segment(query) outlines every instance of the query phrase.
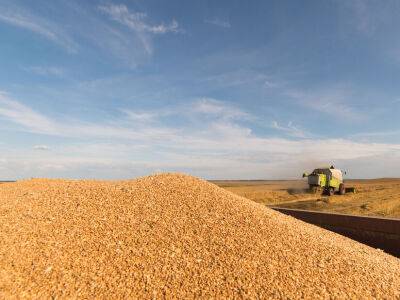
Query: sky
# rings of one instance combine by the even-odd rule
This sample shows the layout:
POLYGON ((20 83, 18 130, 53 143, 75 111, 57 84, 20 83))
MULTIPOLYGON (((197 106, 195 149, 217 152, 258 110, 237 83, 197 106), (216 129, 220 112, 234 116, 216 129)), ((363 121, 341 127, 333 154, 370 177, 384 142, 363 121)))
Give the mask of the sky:
POLYGON ((400 177, 400 17, 400 2, 391 0, 257 1, 158 1, 150 0, 142 1, 0 0, 0 178, 6 180, 36 177, 122 179, 162 172, 183 172, 209 179, 295 179, 315 167, 333 165, 347 171, 348 178, 400 177))

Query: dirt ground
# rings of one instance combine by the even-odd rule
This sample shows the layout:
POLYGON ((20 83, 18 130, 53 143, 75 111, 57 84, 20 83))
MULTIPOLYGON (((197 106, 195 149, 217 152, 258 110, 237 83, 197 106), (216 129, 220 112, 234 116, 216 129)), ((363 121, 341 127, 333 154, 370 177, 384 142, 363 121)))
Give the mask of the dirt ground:
POLYGON ((268 205, 299 209, 333 212, 348 214, 364 215, 396 218, 400 218, 400 179, 373 179, 369 180, 349 180, 345 181, 346 187, 356 187, 356 193, 350 193, 343 196, 337 195, 330 197, 324 196, 319 193, 315 194, 310 194, 307 189, 306 181, 301 180, 283 181, 269 181, 265 180, 255 181, 212 181, 216 184, 232 192, 250 199, 256 202, 268 205))

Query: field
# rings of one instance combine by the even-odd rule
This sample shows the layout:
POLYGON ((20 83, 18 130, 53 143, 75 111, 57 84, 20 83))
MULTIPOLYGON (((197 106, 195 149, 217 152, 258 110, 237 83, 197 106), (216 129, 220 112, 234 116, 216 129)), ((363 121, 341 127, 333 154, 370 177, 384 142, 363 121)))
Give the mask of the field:
POLYGON ((370 180, 346 180, 346 186, 356 187, 356 193, 347 194, 343 196, 335 195, 331 197, 323 196, 319 193, 315 194, 310 194, 307 190, 307 186, 306 181, 301 180, 277 181, 259 180, 253 181, 212 181, 217 185, 239 195, 250 199, 256 202, 272 206, 319 211, 334 212, 338 213, 387 217, 396 218, 400 218, 400 179, 372 179, 370 180))

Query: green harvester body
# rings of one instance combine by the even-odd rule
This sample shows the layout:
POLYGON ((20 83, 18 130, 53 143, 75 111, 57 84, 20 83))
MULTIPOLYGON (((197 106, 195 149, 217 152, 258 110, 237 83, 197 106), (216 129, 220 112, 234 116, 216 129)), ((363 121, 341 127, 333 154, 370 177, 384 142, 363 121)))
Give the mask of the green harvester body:
POLYGON ((345 189, 343 179, 342 170, 336 169, 332 166, 333 167, 315 169, 311 174, 304 173, 303 176, 308 178, 308 183, 311 191, 315 192, 321 189, 325 194, 332 195, 336 192, 343 194, 345 193, 345 189))

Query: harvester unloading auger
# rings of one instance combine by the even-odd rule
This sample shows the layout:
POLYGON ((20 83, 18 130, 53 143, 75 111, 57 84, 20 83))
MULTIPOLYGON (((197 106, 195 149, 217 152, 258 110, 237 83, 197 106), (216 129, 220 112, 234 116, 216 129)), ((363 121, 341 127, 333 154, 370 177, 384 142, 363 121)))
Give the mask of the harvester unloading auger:
MULTIPOLYGON (((343 175, 341 170, 337 169, 333 166, 327 168, 318 168, 314 170, 311 174, 304 173, 303 178, 308 176, 308 181, 309 187, 311 192, 316 193, 317 191, 322 189, 323 194, 331 196, 336 192, 343 196, 347 192, 355 192, 355 189, 353 187, 349 188, 346 188, 343 179, 343 175)), ((343 173, 346 174, 346 172, 343 173)))

